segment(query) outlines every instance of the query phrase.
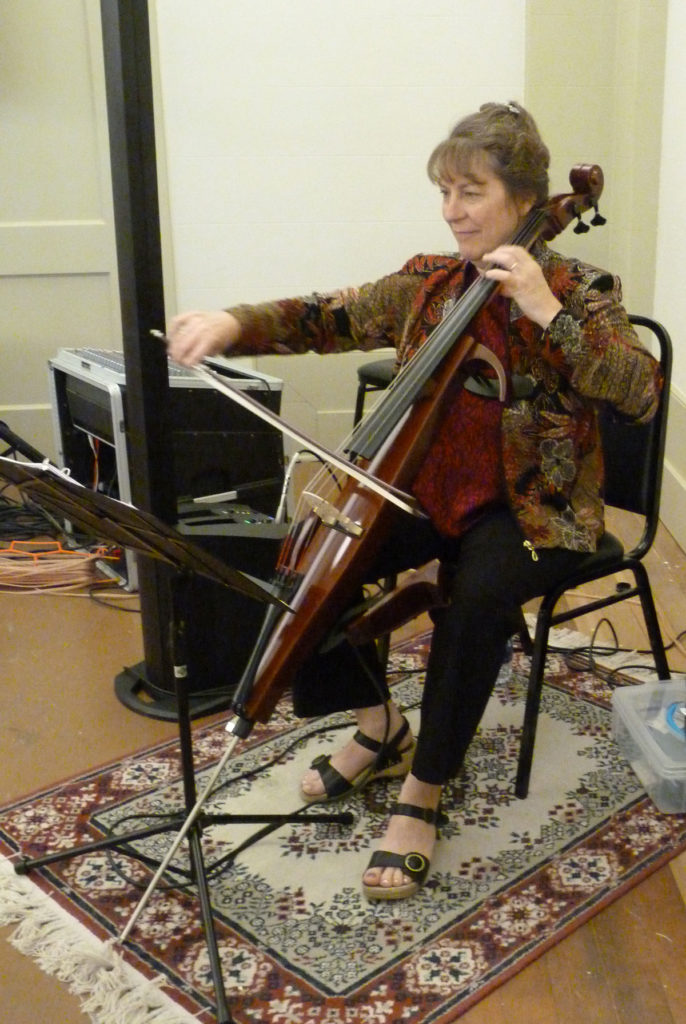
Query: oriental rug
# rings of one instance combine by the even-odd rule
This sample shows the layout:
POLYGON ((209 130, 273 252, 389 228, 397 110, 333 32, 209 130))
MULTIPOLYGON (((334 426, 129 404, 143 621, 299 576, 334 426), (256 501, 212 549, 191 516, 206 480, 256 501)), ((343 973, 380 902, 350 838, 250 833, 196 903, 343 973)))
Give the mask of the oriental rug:
MULTIPOLYGON (((358 881, 379 838, 400 783, 380 780, 346 800, 340 808, 353 811, 353 825, 290 823, 250 844, 233 860, 225 858, 254 833, 256 826, 220 825, 206 831, 203 838, 227 994, 236 1024, 445 1024, 643 878, 686 847, 686 816, 659 813, 612 740, 608 673, 572 671, 559 653, 549 656, 530 795, 520 802, 513 792, 528 661, 517 648, 501 676, 461 776, 448 789, 442 806, 447 816, 426 886, 411 899, 396 903, 367 903, 358 881)), ((139 858, 116 852, 87 853, 19 878, 10 866, 19 853, 32 857, 69 848, 114 830, 129 831, 183 806, 177 743, 166 743, 4 807, 0 819, 0 849, 5 856, 0 875, 0 924, 17 922, 14 942, 81 994, 85 1011, 100 1024, 172 1024, 215 1021, 212 982, 196 899, 177 874, 153 895, 125 946, 112 943, 127 922, 151 873, 139 858)), ((315 755, 332 751, 353 727, 345 715, 306 724, 293 719, 284 701, 266 726, 258 726, 232 756, 206 809, 220 813, 287 813, 299 807, 297 780, 315 755)), ((416 727, 428 637, 419 637, 393 649, 394 695, 416 727)), ((226 749, 227 735, 221 723, 193 728, 199 789, 226 749)), ((161 859, 171 840, 165 833, 138 845, 147 856, 161 859)), ((172 864, 187 867, 183 847, 172 864)))

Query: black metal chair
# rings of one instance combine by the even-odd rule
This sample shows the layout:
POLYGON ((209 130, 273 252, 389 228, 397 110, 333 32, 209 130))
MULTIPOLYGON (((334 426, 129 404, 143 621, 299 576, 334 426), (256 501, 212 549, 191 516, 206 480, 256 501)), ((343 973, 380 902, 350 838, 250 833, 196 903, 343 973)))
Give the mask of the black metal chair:
MULTIPOLYGON (((608 407, 600 410, 600 424, 605 463, 605 505, 638 514, 644 522, 639 541, 627 552, 619 539, 607 530, 601 539, 597 551, 588 555, 574 574, 543 596, 537 615, 533 641, 522 610, 520 632, 524 649, 531 657, 524 722, 515 787, 517 797, 525 798, 528 793, 549 635, 552 627, 635 596, 639 597, 658 678, 668 680, 670 674, 648 575, 642 561, 653 544, 658 525, 672 362, 671 337, 662 325, 647 317, 630 315, 631 324, 649 330, 657 342, 664 383, 658 412, 649 424, 637 424, 618 418, 608 407), (634 583, 620 582, 604 597, 592 599, 572 610, 556 612, 555 608, 564 594, 584 584, 627 571, 633 573, 634 583)), ((384 595, 347 627, 348 638, 356 645, 382 636, 387 639, 391 631, 446 600, 437 565, 433 563, 394 589, 386 582, 384 595)))
POLYGON ((642 561, 653 543, 658 525, 672 362, 672 344, 668 333, 662 325, 647 317, 630 315, 632 324, 650 331, 658 343, 664 384, 658 411, 651 423, 639 425, 621 420, 608 409, 601 410, 600 422, 605 464, 605 504, 643 516, 643 530, 639 541, 627 552, 618 538, 608 531, 602 537, 596 552, 588 555, 577 572, 543 596, 537 615, 533 641, 530 637, 523 614, 521 636, 524 647, 531 657, 524 725, 519 757, 515 791, 521 799, 528 794, 549 634, 552 627, 635 596, 639 597, 654 661, 659 679, 671 678, 648 575, 642 561), (555 607, 565 593, 589 582, 629 570, 633 574, 634 583, 618 582, 612 592, 569 610, 555 612, 555 607))
POLYGON ((387 389, 392 381, 396 361, 393 357, 362 364, 357 370, 358 384, 354 417, 354 425, 357 425, 362 417, 367 393, 374 392, 387 389))

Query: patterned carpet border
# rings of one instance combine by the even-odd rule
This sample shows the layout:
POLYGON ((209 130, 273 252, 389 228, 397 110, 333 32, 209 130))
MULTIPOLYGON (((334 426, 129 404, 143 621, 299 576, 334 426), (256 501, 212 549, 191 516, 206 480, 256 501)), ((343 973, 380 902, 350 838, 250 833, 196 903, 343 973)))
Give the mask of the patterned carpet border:
MULTIPOLYGON (((518 650, 503 673, 461 777, 450 787, 444 805, 448 818, 426 886, 413 899, 396 904, 368 904, 360 895, 358 878, 378 840, 399 783, 377 783, 344 803, 356 820, 347 831, 332 825, 290 825, 262 839, 226 869, 221 862, 255 827, 208 829, 203 838, 228 998, 236 1024, 446 1024, 686 847, 686 816, 662 814, 654 807, 611 739, 609 681, 588 671, 572 672, 558 654, 549 658, 531 794, 525 802, 513 797, 513 777, 520 735, 527 661, 518 650)), ((86 1010, 98 1024, 176 1024, 191 1019, 207 1024, 214 1020, 212 983, 194 894, 171 887, 156 894, 124 949, 114 945, 150 875, 138 856, 162 857, 170 838, 162 834, 135 846, 138 855, 95 853, 57 862, 24 879, 7 870, 0 880, 0 923, 19 922, 14 942, 81 995, 86 1010)), ((116 828, 127 830, 182 804, 177 743, 160 745, 5 807, 0 822, 0 850, 9 858, 64 851, 116 828)), ((345 715, 303 727, 281 706, 266 726, 257 728, 230 763, 207 810, 227 813, 296 808, 294 781, 315 754, 329 751, 342 741, 338 726, 352 729, 345 715)), ((394 649, 395 692, 415 725, 427 639, 423 636, 394 649)), ((227 736, 221 725, 195 727, 194 744, 199 783, 226 750, 227 736)), ((583 638, 559 634, 564 646, 574 646, 583 638)))

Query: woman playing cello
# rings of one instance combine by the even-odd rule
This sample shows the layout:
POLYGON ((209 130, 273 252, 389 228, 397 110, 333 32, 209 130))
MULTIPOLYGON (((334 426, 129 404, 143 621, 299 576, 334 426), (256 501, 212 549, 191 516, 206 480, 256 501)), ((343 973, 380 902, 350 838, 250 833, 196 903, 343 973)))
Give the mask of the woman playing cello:
POLYGON ((395 346, 400 366, 407 363, 473 281, 482 278, 498 283, 497 293, 471 321, 468 333, 498 356, 512 385, 503 403, 475 376, 459 382, 411 488, 428 518, 400 517, 398 530, 387 537, 370 578, 376 579, 438 559, 446 567, 450 601, 433 613, 434 627, 416 740, 389 694, 382 667, 339 652, 310 658, 293 685, 294 711, 303 717, 354 708, 358 732, 333 756, 317 758, 300 783, 305 801, 336 799, 379 777, 405 776, 384 837, 363 876, 363 890, 370 899, 397 899, 413 894, 426 878, 436 838, 442 785, 457 775, 486 706, 523 605, 571 573, 582 554, 593 550, 603 530, 602 459, 596 415, 597 403, 606 401, 625 417, 646 422, 655 412, 661 384, 658 364, 641 345, 622 306, 619 280, 606 272, 558 254, 539 239, 529 248, 512 243, 521 224, 548 196, 548 152, 529 113, 516 103, 489 103, 462 119, 430 155, 427 173, 440 190, 443 216, 457 243, 458 254, 412 256, 399 271, 358 288, 212 312, 189 311, 174 318, 169 327, 169 355, 189 366, 209 355, 320 352, 395 346))

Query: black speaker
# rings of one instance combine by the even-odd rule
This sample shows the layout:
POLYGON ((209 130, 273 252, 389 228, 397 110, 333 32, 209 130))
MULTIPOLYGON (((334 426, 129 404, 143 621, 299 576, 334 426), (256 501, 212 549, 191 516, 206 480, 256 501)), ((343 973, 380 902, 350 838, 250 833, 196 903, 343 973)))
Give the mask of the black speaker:
MULTIPOLYGON (((283 437, 279 430, 263 421, 254 413, 233 402, 220 392, 206 388, 199 394, 196 388, 172 387, 169 396, 176 500, 234 492, 254 510, 273 515, 279 503, 284 470, 283 437)), ((279 387, 265 388, 261 382, 272 378, 246 374, 241 390, 271 412, 280 413, 281 381, 275 382, 279 387)), ((226 381, 236 385, 236 378, 226 381)))
MULTIPOLYGON (((284 474, 283 436, 276 428, 179 367, 169 364, 169 404, 174 491, 179 531, 236 569, 269 582, 286 528, 272 521, 281 496, 284 474), (200 504, 195 499, 226 494, 229 499, 200 504)), ((137 484, 133 476, 135 438, 128 430, 128 390, 122 353, 91 349, 62 349, 50 363, 55 434, 61 462, 81 484, 94 485, 111 496, 130 503, 137 484)), ((198 576, 191 581, 187 629, 189 688, 194 716, 227 706, 254 644, 264 615, 264 605, 198 576)), ((128 707, 152 717, 176 718, 170 636, 172 610, 170 569, 161 564, 126 551, 117 569, 124 584, 140 592, 144 662, 123 671, 114 682, 117 695, 128 707)), ((213 366, 231 384, 273 412, 279 413, 282 382, 262 373, 240 369, 226 360, 216 359, 213 366)))
MULTIPOLYGON (((237 500, 259 513, 272 516, 278 507, 284 476, 283 436, 279 430, 194 376, 193 372, 170 363, 168 397, 174 498, 179 512, 192 499, 209 495, 235 494, 237 500)), ((49 363, 54 432, 60 465, 69 468, 73 477, 87 486, 96 486, 107 495, 131 503, 139 482, 134 475, 136 438, 129 430, 129 399, 123 353, 97 349, 62 349, 49 363)), ((209 362, 225 381, 275 414, 280 412, 282 381, 268 375, 236 366, 229 361, 218 357, 209 362)), ((116 570, 132 590, 138 586, 137 560, 128 552, 116 570)))
MULTIPOLYGON (((188 670, 187 687, 193 718, 227 708, 255 644, 267 605, 198 575, 191 578, 188 585, 188 614, 186 626, 186 647, 188 670)), ((115 680, 115 690, 122 703, 139 713, 155 718, 172 719, 176 717, 171 641, 172 619, 172 571, 165 566, 148 558, 138 558, 139 589, 141 597, 145 661, 124 670, 115 680)), ((266 517, 252 516, 252 521, 227 523, 179 524, 178 531, 232 567, 266 582, 270 581, 287 525, 269 522, 266 517)))

